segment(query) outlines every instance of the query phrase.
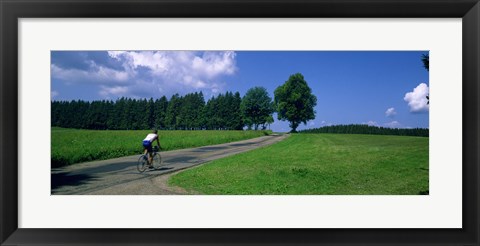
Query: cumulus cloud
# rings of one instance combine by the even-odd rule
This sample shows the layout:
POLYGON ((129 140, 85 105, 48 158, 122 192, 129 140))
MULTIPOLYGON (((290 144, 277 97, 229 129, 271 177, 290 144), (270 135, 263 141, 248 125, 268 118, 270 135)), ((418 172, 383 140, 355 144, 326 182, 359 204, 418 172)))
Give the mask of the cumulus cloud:
POLYGON ((236 71, 235 60, 235 52, 227 52, 220 53, 212 52, 207 52, 201 57, 196 56, 193 60, 192 67, 197 73, 201 75, 205 75, 208 79, 216 76, 220 74, 232 74, 236 71))
POLYGON ((56 91, 54 90, 52 91, 51 92, 51 97, 52 99, 58 96, 60 94, 56 91))
POLYGON ((181 91, 201 90, 205 89, 215 94, 221 91, 224 86, 218 79, 221 76, 234 74, 237 70, 235 57, 236 55, 234 51, 216 52, 207 51, 202 53, 190 51, 113 51, 108 52, 109 56, 122 63, 125 70, 134 77, 138 76, 141 70, 148 75, 154 83, 160 86, 165 91, 178 89, 181 91))
POLYGON ((332 126, 333 124, 333 123, 325 121, 326 120, 322 120, 320 124, 322 126, 332 126))
POLYGON ((429 112, 429 106, 427 103, 428 101, 426 97, 429 93, 429 88, 427 84, 423 83, 421 83, 411 92, 406 93, 404 99, 408 104, 410 108, 410 112, 415 113, 429 112))
POLYGON ((389 107, 385 113, 386 117, 392 117, 398 113, 394 110, 396 109, 392 107, 390 109, 389 107))
POLYGON ((393 121, 389 122, 384 124, 384 125, 389 128, 401 128, 402 126, 402 124, 397 121, 393 121))
POLYGON ((103 97, 157 97, 163 95, 169 96, 178 93, 183 94, 198 91, 213 95, 224 91, 226 84, 223 76, 233 75, 238 69, 236 65, 236 53, 232 51, 209 51, 205 52, 185 51, 111 51, 103 53, 101 61, 92 56, 84 56, 91 60, 83 61, 88 66, 72 66, 68 67, 52 62, 51 69, 52 78, 62 81, 66 84, 89 83, 98 86, 98 94, 103 97))
POLYGON ((315 124, 314 120, 313 122, 312 120, 309 124, 309 126, 314 126, 315 124))
POLYGON ((367 122, 361 123, 364 124, 371 126, 378 126, 378 123, 375 121, 369 121, 367 122))
POLYGON ((110 96, 114 96, 119 97, 123 95, 128 92, 128 88, 125 86, 112 86, 114 87, 101 86, 100 95, 101 95, 107 98, 110 98, 110 96))
POLYGON ((125 83, 128 81, 129 77, 128 73, 101 66, 99 66, 94 63, 92 63, 91 67, 87 70, 82 70, 73 68, 71 69, 65 69, 58 66, 54 64, 51 65, 51 76, 54 78, 59 79, 67 83, 67 84, 84 83, 112 84, 125 83))

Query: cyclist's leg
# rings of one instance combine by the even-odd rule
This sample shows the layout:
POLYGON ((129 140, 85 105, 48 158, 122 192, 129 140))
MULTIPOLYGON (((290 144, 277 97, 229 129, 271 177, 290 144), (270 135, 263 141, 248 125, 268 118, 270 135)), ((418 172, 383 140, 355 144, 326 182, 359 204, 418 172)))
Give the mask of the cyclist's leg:
POLYGON ((147 161, 148 166, 151 166, 152 160, 152 146, 150 142, 146 141, 143 142, 143 143, 145 150, 145 154, 149 153, 148 154, 148 163, 147 161))
POLYGON ((148 141, 143 141, 142 144, 144 149, 143 154, 144 155, 146 155, 148 153, 149 149, 149 145, 150 145, 148 141))
POLYGON ((149 152, 148 155, 148 160, 149 166, 152 166, 153 157, 153 153, 151 152, 149 152))

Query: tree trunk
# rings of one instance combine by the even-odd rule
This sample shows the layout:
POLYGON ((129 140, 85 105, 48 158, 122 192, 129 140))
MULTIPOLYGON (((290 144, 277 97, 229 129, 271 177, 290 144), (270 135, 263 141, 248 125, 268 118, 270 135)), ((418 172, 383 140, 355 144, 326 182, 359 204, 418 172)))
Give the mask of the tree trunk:
POLYGON ((291 122, 291 129, 292 127, 291 133, 296 133, 297 132, 296 129, 298 127, 299 123, 297 122, 291 122))

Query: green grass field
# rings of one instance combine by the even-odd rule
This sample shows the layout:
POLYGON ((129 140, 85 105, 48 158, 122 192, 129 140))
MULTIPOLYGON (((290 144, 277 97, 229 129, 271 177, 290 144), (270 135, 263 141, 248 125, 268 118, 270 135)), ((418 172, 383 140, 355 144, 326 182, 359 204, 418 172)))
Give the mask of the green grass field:
MULTIPOLYGON (((142 140, 151 131, 125 130, 88 130, 70 129, 51 127, 51 163, 52 167, 56 167, 94 160, 99 160, 131 155, 139 154, 143 151, 142 140)), ((266 135, 268 131, 159 131, 160 141, 163 150, 170 150, 210 145, 236 141, 253 138, 266 135)))
POLYGON ((295 134, 281 142, 270 146, 214 161, 196 168, 184 171, 171 177, 169 185, 182 187, 191 193, 212 194, 243 194, 248 195, 271 194, 277 195, 284 194, 304 195, 309 194, 362 195, 366 194, 375 195, 389 194, 394 195, 409 195, 428 194, 429 186, 429 137, 419 137, 366 135, 331 134, 295 134))

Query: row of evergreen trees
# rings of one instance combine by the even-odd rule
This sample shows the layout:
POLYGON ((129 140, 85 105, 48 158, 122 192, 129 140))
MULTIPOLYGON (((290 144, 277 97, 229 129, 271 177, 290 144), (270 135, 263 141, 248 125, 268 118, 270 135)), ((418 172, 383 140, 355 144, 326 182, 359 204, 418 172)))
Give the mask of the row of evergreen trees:
POLYGON ((230 92, 213 97, 205 103, 204 97, 201 91, 181 96, 177 94, 173 95, 169 101, 165 96, 158 99, 141 99, 121 98, 115 101, 108 100, 94 101, 91 102, 79 100, 75 101, 51 101, 51 118, 52 126, 70 128, 93 129, 101 130, 110 129, 120 129, 133 130, 158 128, 156 129, 179 130, 216 129, 233 130, 241 130, 245 125, 240 108, 242 100, 238 92, 234 93, 230 92))
POLYGON ((402 129, 396 128, 390 128, 380 127, 358 124, 351 124, 349 125, 340 125, 326 126, 318 128, 303 130, 299 132, 304 133, 331 133, 354 134, 363 134, 386 135, 414 136, 429 137, 429 129, 423 128, 402 129))

